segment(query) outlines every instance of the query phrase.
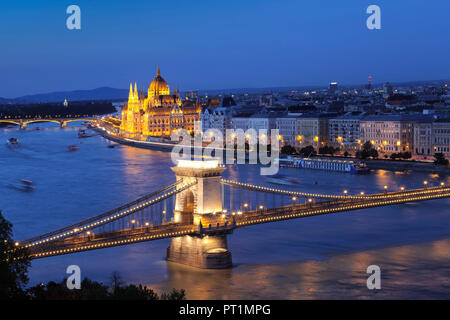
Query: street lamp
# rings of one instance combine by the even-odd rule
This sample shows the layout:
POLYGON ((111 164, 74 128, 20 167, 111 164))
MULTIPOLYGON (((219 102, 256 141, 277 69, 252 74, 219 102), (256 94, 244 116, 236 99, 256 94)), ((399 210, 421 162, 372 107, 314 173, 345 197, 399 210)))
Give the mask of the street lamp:
POLYGON ((444 187, 446 185, 444 184, 446 183, 442 182, 440 183, 441 187, 444 187))
POLYGON ((404 192, 405 188, 403 186, 400 188, 402 192, 403 190, 404 192))
POLYGON ((365 194, 364 191, 361 191, 360 194, 363 195, 365 194))
POLYGON ((348 194, 348 190, 344 190, 343 192, 345 196, 346 195, 348 194))
POLYGON ((428 183, 429 182, 425 180, 423 183, 426 187, 428 183))

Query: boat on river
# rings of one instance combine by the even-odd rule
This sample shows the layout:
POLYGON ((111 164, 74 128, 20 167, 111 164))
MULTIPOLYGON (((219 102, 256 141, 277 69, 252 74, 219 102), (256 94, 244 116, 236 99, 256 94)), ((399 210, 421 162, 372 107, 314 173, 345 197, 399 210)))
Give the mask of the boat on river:
POLYGON ((13 145, 18 145, 19 143, 18 139, 13 137, 12 137, 7 140, 8 144, 13 145))
POLYGON ((277 174, 279 175, 268 176, 266 179, 266 181, 272 184, 283 185, 290 185, 288 186, 298 185, 300 184, 300 180, 294 177, 283 175, 277 174))
POLYGON ((31 180, 23 179, 21 179, 19 183, 14 184, 10 184, 9 187, 20 191, 27 192, 33 191, 35 188, 35 186, 31 180))
POLYGON ((306 158, 294 157, 288 156, 290 157, 278 159, 279 166, 300 169, 308 169, 321 170, 343 172, 353 173, 356 174, 369 173, 370 170, 364 162, 353 160, 342 160, 322 158, 306 158))

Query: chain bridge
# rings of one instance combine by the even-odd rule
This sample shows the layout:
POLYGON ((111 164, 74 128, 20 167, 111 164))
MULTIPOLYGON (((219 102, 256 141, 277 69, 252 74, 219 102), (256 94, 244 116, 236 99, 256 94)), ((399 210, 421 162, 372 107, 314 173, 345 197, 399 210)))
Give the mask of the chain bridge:
POLYGON ((177 166, 172 168, 176 176, 176 182, 143 196, 136 200, 104 213, 57 230, 16 243, 17 247, 27 248, 31 258, 35 259, 124 245, 167 238, 172 239, 167 251, 167 260, 196 267, 214 269, 232 267, 232 258, 227 243, 227 236, 237 229, 253 225, 376 207, 388 206, 450 197, 450 187, 444 185, 410 190, 353 195, 308 193, 254 185, 247 183, 222 179, 222 173, 226 169, 215 161, 196 161, 180 160, 177 166))

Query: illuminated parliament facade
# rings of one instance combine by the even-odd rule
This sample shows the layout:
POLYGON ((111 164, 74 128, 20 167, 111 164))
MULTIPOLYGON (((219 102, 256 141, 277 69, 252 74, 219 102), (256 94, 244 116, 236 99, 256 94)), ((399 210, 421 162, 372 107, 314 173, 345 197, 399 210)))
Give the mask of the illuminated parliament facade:
POLYGON ((156 74, 148 89, 146 96, 143 90, 139 95, 136 83, 135 82, 134 91, 131 83, 130 88, 128 101, 124 106, 122 110, 122 119, 120 127, 121 134, 130 138, 135 138, 144 139, 150 137, 170 137, 171 133, 179 129, 187 129, 191 134, 194 130, 194 122, 200 120, 200 115, 201 109, 194 103, 183 103, 178 90, 171 92, 167 83, 161 76, 159 66, 156 74))

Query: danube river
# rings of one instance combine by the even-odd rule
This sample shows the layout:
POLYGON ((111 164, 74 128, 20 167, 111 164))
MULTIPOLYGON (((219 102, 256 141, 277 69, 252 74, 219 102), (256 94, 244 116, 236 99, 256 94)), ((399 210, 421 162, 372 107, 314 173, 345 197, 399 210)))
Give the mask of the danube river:
MULTIPOLYGON (((64 279, 67 265, 79 265, 83 276, 108 284, 110 275, 115 271, 119 272, 125 282, 147 285, 159 291, 183 287, 190 299, 323 299, 346 298, 450 298, 450 198, 425 202, 348 212, 254 226, 238 230, 228 238, 234 264, 233 269, 216 271, 195 269, 164 261, 169 240, 162 240, 32 261, 30 272, 30 284, 64 279), (373 264, 381 266, 381 290, 371 291, 366 288, 366 267, 373 264)), ((14 224, 14 238, 20 240, 56 229, 109 210, 174 181, 169 153, 126 147, 107 148, 110 142, 99 136, 83 139, 77 139, 77 128, 70 127, 62 129, 51 124, 40 124, 41 130, 34 130, 35 124, 26 130, 0 129, 0 207, 5 217, 14 224), (31 179, 37 186, 33 192, 25 193, 10 187, 21 179, 31 179), (13 149, 5 143, 8 137, 18 137, 21 146, 13 149), (68 152, 68 145, 79 145, 79 151, 68 152)), ((327 193, 341 193, 346 188, 351 193, 382 191, 385 184, 391 189, 421 187, 425 179, 433 186, 443 181, 450 184, 450 177, 424 173, 376 171, 367 176, 307 170, 282 169, 282 174, 293 175, 300 180, 299 191, 327 193)), ((255 165, 229 166, 223 175, 227 178, 262 185, 270 185, 259 174, 259 167, 255 165)))

